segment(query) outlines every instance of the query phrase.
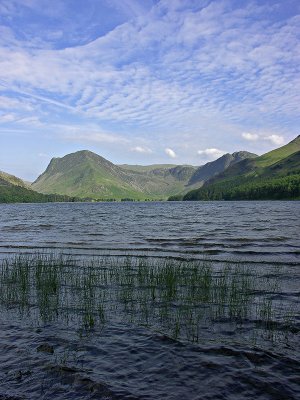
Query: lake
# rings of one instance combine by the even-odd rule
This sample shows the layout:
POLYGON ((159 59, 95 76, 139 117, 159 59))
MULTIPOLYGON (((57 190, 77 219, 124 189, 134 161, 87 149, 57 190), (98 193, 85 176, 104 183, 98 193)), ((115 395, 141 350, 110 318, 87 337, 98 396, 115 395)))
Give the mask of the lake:
MULTIPOLYGON (((212 399, 298 399, 300 394, 299 378, 300 374, 299 334, 300 322, 299 297, 300 291, 300 202, 143 202, 97 203, 0 204, 0 258, 4 260, 19 254, 51 253, 70 255, 76 264, 92 262, 99 257, 103 260, 124 259, 128 256, 137 256, 155 263, 168 259, 179 265, 186 260, 185 271, 189 263, 207 260, 213 271, 219 271, 229 265, 238 265, 256 273, 256 280, 264 284, 260 290, 255 289, 255 302, 263 293, 274 306, 274 324, 261 337, 264 308, 254 315, 253 311, 242 322, 230 323, 222 315, 212 324, 202 320, 196 342, 182 333, 175 337, 155 320, 155 313, 145 321, 125 318, 117 310, 104 326, 93 325, 88 334, 84 334, 78 328, 74 313, 65 311, 75 307, 63 305, 65 300, 58 298, 61 310, 67 315, 66 319, 53 318, 46 321, 35 315, 37 308, 27 299, 30 311, 21 311, 11 300, 9 307, 2 304, 0 342, 0 399, 212 399), (281 308, 285 310, 284 323, 277 314, 281 308), (46 343, 50 350, 36 351, 46 343), (256 337, 249 335, 255 325, 256 337)), ((171 300, 173 312, 181 307, 178 298, 171 300)))

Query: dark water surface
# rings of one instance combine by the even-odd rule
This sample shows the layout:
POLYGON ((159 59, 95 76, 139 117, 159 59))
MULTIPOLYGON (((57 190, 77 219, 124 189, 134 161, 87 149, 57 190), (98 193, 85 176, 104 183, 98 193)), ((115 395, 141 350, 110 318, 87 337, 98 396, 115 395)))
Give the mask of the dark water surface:
POLYGON ((116 319, 101 329, 95 328, 89 336, 81 336, 69 327, 55 322, 38 326, 25 316, 21 317, 12 310, 2 310, 0 320, 0 399, 203 399, 300 399, 299 305, 300 283, 300 202, 216 202, 152 203, 85 203, 0 205, 0 257, 4 258, 18 252, 24 253, 51 250, 86 258, 101 255, 118 255, 131 254, 154 257, 170 257, 186 259, 199 259, 208 258, 218 265, 234 261, 240 262, 272 276, 280 270, 281 288, 280 301, 290 301, 292 312, 297 322, 296 327, 289 339, 275 342, 267 339, 243 344, 230 329, 222 334, 215 328, 205 333, 205 339, 196 344, 172 339, 160 332, 116 319), (53 347, 54 353, 36 350, 44 342, 53 347))
POLYGON ((300 215, 300 202, 227 202, 125 203, 97 203, 34 204, 0 205, 0 253, 23 251, 33 252, 45 248, 67 251, 82 255, 115 254, 131 253, 158 256, 180 256, 185 258, 209 256, 213 259, 220 260, 241 259, 239 260, 291 263, 299 263, 300 258, 299 239, 300 215))

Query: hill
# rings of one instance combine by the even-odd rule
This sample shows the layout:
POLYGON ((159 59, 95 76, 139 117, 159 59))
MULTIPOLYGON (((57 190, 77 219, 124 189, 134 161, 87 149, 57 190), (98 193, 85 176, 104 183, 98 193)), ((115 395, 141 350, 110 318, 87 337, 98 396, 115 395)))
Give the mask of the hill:
POLYGON ((24 181, 19 178, 15 176, 2 171, 0 171, 0 184, 3 185, 9 185, 9 184, 22 187, 28 187, 28 186, 24 181))
POLYGON ((26 183, 19 178, 4 172, 0 170, 0 203, 14 203, 51 202, 74 201, 79 199, 71 198, 66 197, 68 196, 46 195, 42 194, 30 189, 26 183))
POLYGON ((202 188, 188 192, 183 198, 183 200, 213 200, 268 199, 281 199, 296 198, 300 197, 299 176, 300 178, 300 136, 299 136, 286 145, 274 150, 254 159, 249 159, 243 160, 229 167, 223 172, 212 178, 205 183, 202 188))

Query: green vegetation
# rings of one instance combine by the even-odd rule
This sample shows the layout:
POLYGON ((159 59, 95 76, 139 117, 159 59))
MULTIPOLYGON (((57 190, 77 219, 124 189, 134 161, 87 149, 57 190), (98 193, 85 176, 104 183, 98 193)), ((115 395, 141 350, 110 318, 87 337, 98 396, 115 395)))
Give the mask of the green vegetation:
MULTIPOLYGON (((214 184, 204 187, 199 190, 192 191, 181 198, 184 200, 268 200, 270 199, 275 200, 300 199, 300 174, 283 177, 264 179, 250 179, 244 183, 236 184, 232 183, 214 184)), ((180 200, 180 198, 170 198, 170 200, 180 200)))
POLYGON ((211 337, 216 326, 220 324, 237 333, 236 340, 240 340, 244 334, 249 340, 261 336, 274 340, 285 338, 296 332, 296 316, 291 316, 289 305, 276 301, 280 290, 280 272, 277 268, 275 273, 267 276, 257 270, 234 264, 216 267, 210 261, 182 261, 167 259, 150 259, 139 257, 100 258, 78 263, 74 259, 60 255, 47 254, 20 255, 2 260, 0 267, 0 308, 16 312, 39 325, 54 320, 58 320, 82 332, 90 332, 96 327, 115 320, 146 326, 171 338, 196 342, 201 341, 204 333, 209 331, 211 337))
MULTIPOLYGON (((254 159, 243 160, 228 168, 224 172, 209 180, 201 188, 191 191, 186 194, 178 198, 185 200, 251 200, 284 199, 300 199, 300 138, 299 136, 287 145, 254 159)), ((174 200, 173 196, 170 200, 174 200)))
POLYGON ((0 203, 28 203, 59 202, 64 202, 81 201, 81 199, 72 198, 67 196, 57 195, 45 195, 34 191, 24 187, 12 185, 5 184, 1 184, 0 180, 0 203))

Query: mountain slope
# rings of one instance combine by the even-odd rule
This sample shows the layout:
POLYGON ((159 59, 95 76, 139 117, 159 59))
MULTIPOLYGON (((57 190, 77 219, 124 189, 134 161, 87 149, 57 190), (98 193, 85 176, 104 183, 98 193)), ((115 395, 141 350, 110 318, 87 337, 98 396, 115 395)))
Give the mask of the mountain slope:
POLYGON ((9 184, 22 187, 28 187, 28 186, 24 181, 19 178, 18 178, 15 176, 2 171, 0 171, 0 184, 5 185, 9 185, 9 184))
POLYGON ((254 159, 243 160, 231 166, 222 173, 207 181, 202 188, 187 193, 183 198, 185 200, 204 200, 237 199, 282 198, 297 198, 299 186, 298 178, 300 177, 300 135, 288 144, 254 159))
POLYGON ((261 168, 269 166, 283 159, 284 159, 294 153, 298 152, 300 149, 300 135, 297 136, 297 137, 286 145, 271 151, 261 156, 256 159, 256 163, 257 167, 261 168))

